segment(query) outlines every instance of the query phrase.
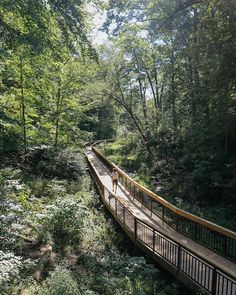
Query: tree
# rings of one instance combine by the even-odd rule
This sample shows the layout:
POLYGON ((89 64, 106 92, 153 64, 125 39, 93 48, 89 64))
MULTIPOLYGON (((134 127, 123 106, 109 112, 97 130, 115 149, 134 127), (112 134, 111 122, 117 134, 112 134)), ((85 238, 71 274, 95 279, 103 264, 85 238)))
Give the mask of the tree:
MULTIPOLYGON (((235 113, 234 109, 235 91, 235 63, 234 44, 236 39, 235 30, 235 3, 231 1, 201 1, 196 0, 176 1, 144 1, 109 1, 108 16, 104 28, 114 36, 110 39, 115 44, 119 43, 119 60, 116 72, 119 76, 114 76, 112 85, 117 84, 116 89, 123 91, 117 98, 118 91, 111 93, 119 103, 125 105, 128 114, 131 110, 130 106, 131 96, 135 102, 132 106, 132 111, 139 119, 137 129, 145 143, 147 136, 149 144, 154 151, 158 150, 157 145, 161 146, 161 136, 166 136, 166 147, 160 154, 176 165, 172 172, 180 167, 192 175, 193 186, 204 195, 222 195, 222 191, 227 190, 227 185, 232 177, 227 168, 223 169, 229 163, 234 166, 235 157, 233 151, 235 140, 235 113), (171 153, 173 147, 172 140, 168 143, 168 139, 173 137, 176 145, 181 141, 184 147, 182 155, 171 153), (205 188, 201 189, 202 179, 207 179, 205 188), (146 111, 146 104, 150 106, 149 115, 146 111), (121 42, 122 34, 127 42, 121 42), (156 113, 154 121, 150 113, 156 113), (168 154, 172 154, 172 159, 168 158, 168 154), (155 121, 155 128, 150 128, 155 121), (199 178, 200 173, 205 175, 199 178), (142 40, 137 44, 138 39, 142 40)), ((154 162, 151 167, 157 167, 154 162)), ((155 163, 157 154, 153 158, 155 163)))
POLYGON ((0 39, 3 49, 0 53, 2 61, 0 74, 2 78, 1 97, 1 122, 2 127, 1 140, 3 149, 14 149, 21 146, 26 151, 28 145, 45 143, 50 145, 53 141, 56 147, 63 130, 63 143, 68 143, 82 135, 78 130, 78 126, 81 112, 79 105, 79 90, 86 82, 87 76, 79 71, 93 68, 96 55, 87 37, 86 14, 84 3, 71 0, 58 2, 52 1, 24 1, 20 0, 14 1, 4 0, 0 6, 0 28, 1 34, 0 39), (11 136, 11 143, 8 141, 11 136))

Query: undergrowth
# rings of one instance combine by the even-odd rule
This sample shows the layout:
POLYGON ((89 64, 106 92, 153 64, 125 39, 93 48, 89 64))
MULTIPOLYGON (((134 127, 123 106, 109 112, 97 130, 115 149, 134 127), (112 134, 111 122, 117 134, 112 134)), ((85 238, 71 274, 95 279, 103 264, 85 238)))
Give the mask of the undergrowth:
POLYGON ((6 166, 0 170, 1 207, 0 212, 1 223, 0 234, 0 279, 0 293, 7 295, 23 294, 32 295, 56 295, 99 294, 104 295, 137 294, 178 294, 178 286, 155 267, 137 254, 131 243, 127 241, 117 225, 104 209, 99 197, 96 192, 89 176, 85 172, 85 164, 82 156, 71 150, 67 152, 48 150, 41 151, 37 149, 15 168, 6 166), (50 255, 43 268, 37 284, 34 277, 46 248, 51 249, 50 255), (58 173, 57 168, 61 171, 60 177, 57 177, 58 173), (55 155, 51 159, 49 155, 55 155))

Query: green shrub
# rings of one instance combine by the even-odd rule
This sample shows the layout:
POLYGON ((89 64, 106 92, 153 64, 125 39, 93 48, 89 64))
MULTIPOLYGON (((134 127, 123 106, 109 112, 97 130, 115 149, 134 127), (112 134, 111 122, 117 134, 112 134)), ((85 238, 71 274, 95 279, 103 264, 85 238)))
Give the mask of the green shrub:
POLYGON ((80 267, 84 268, 84 276, 80 274, 83 274, 80 269, 77 275, 77 280, 81 288, 95 291, 96 294, 109 295, 132 294, 132 295, 145 294, 176 294, 176 289, 171 285, 167 284, 167 281, 161 277, 161 273, 152 265, 148 264, 143 257, 132 257, 126 254, 120 254, 115 251, 110 252, 104 252, 100 257, 98 254, 91 256, 90 254, 86 254, 80 257, 80 267))
POLYGON ((79 245, 81 238, 81 229, 84 220, 84 216, 87 212, 86 208, 79 203, 78 201, 69 199, 58 199, 52 205, 47 205, 42 213, 40 213, 40 218, 43 225, 43 228, 40 234, 42 240, 48 239, 50 236, 54 243, 57 248, 62 249, 67 245, 74 246, 79 245))
POLYGON ((8 123, 10 124, 5 124, 3 120, 0 120, 0 131, 1 129, 0 136, 0 153, 10 152, 18 150, 21 145, 21 137, 19 128, 16 128, 14 124, 8 123))
POLYGON ((13 294, 13 290, 17 290, 17 287, 24 278, 28 276, 35 266, 34 262, 28 259, 25 259, 25 260, 21 257, 16 255, 12 252, 8 251, 6 252, 0 251, 0 293, 3 294, 13 294))
POLYGON ((78 295, 82 294, 79 291, 78 286, 76 282, 72 277, 70 271, 61 266, 57 266, 50 274, 50 276, 44 283, 41 289, 39 290, 38 295, 78 295))
POLYGON ((85 173, 86 165, 83 155, 71 149, 57 149, 49 147, 45 147, 41 148, 36 148, 32 149, 30 153, 27 155, 26 162, 28 168, 28 172, 35 174, 33 175, 38 175, 42 177, 53 178, 55 177, 59 179, 76 180, 85 173))

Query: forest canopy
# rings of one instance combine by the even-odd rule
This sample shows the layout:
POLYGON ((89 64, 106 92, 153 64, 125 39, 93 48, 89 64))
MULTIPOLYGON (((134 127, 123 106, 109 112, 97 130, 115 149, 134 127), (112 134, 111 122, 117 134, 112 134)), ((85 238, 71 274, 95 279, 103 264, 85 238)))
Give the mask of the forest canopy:
MULTIPOLYGON (((1 78, 0 91, 0 146, 2 154, 12 152, 26 153, 31 147, 43 145, 58 147, 81 147, 86 141, 108 138, 123 140, 125 146, 120 148, 120 158, 124 152, 127 156, 121 165, 133 158, 135 163, 132 169, 148 180, 153 179, 161 186, 169 189, 176 197, 205 199, 213 201, 225 200, 229 203, 235 199, 234 191, 236 187, 235 168, 236 122, 235 118, 236 84, 236 26, 235 1, 193 0, 149 1, 41 1, 3 0, 0 5, 0 74, 1 78), (105 22, 100 30, 107 31, 107 37, 102 46, 93 45, 92 31, 96 25, 95 19, 106 16, 105 22)), ((98 28, 95 34, 99 35, 98 28)))
MULTIPOLYGON (((83 157, 83 146, 87 142, 103 139, 114 139, 113 143, 99 146, 108 157, 142 183, 176 205, 235 231, 236 144, 236 0, 100 0, 1 0, 0 7, 0 221, 4 226, 0 228, 0 258, 7 266, 0 282, 0 293, 15 294, 27 285, 33 288, 32 294, 55 294, 58 282, 70 281, 71 294, 108 294, 117 285, 117 294, 128 291, 134 295, 139 285, 148 295, 152 287, 162 291, 163 284, 156 285, 155 281, 158 271, 141 259, 120 252, 119 234, 108 227, 113 223, 100 211, 102 207, 94 193, 83 157), (39 279, 42 285, 36 285, 33 273, 38 257, 29 262, 27 253, 46 245, 55 252, 54 260, 47 271, 39 279), (81 258, 81 266, 72 263, 72 272, 67 259, 70 255, 81 258), (108 271, 114 274, 108 289, 106 275, 108 271), (97 44, 93 40, 102 33, 106 37, 97 44), (122 277, 119 269, 126 266, 126 280, 122 277), (96 220, 97 216, 101 223, 99 229, 96 220), (152 285, 146 284, 148 276, 152 285), (84 280, 88 272, 90 280, 84 280), (102 25, 97 29, 98 19, 102 25), (141 276, 135 279, 138 272, 141 276)), ((165 294, 176 294, 172 285, 165 294)))

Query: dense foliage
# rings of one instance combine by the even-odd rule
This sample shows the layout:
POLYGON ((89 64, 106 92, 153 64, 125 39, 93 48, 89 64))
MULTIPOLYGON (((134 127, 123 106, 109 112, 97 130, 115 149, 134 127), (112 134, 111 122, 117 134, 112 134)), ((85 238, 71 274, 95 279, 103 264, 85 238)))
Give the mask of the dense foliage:
MULTIPOLYGON (((213 203, 216 207, 221 203, 228 207, 235 202, 236 136, 236 114, 235 110, 236 88, 235 56, 236 26, 235 1, 215 0, 201 1, 161 1, 111 1, 108 6, 108 17, 104 28, 113 33, 112 41, 102 52, 101 59, 104 65, 102 71, 110 88, 105 88, 102 92, 119 106, 119 136, 124 139, 119 154, 124 156, 124 164, 133 165, 131 170, 153 179, 158 187, 162 187, 175 197, 187 199, 191 202, 213 203), (127 154, 131 161, 127 161, 127 154)), ((235 223, 230 226, 235 229, 235 223)))
MULTIPOLYGON (((62 145, 74 145, 93 136, 98 131, 86 127, 81 121, 92 121, 100 116, 97 111, 103 103, 95 97, 91 97, 88 90, 88 84, 94 80, 98 66, 96 53, 86 35, 89 29, 88 20, 85 1, 23 1, 19 0, 13 1, 1 1, 0 8, 1 21, 0 26, 0 42, 1 46, 0 55, 0 75, 1 79, 0 88, 0 151, 25 150, 30 146, 44 144, 57 146, 62 145)), ((93 125, 97 128, 98 122, 93 125)))
MULTIPOLYGON (((0 261, 0 294, 28 294, 53 295, 66 294, 70 295, 85 294, 177 294, 177 286, 172 285, 153 265, 147 263, 143 257, 138 257, 133 248, 124 238, 120 230, 104 210, 98 195, 94 191, 89 175, 77 173, 76 179, 68 178, 67 172, 60 179, 52 177, 54 169, 59 164, 52 159, 47 169, 51 169, 51 176, 47 178, 47 174, 32 175, 29 165, 25 166, 24 162, 16 162, 20 165, 18 170, 5 167, 0 170, 1 182, 1 203, 0 216, 1 220, 0 261), (40 284, 34 283, 35 278, 40 284)), ((78 159, 78 155, 70 149, 67 160, 61 151, 57 151, 66 167, 67 162, 71 163, 73 153, 75 166, 84 167, 84 159, 78 159)), ((32 150, 31 166, 35 167, 41 161, 32 150)))
POLYGON ((1 4, 1 14, 4 15, 1 25, 1 42, 2 46, 0 71, 1 81, 0 121, 1 127, 0 140, 2 152, 22 149, 26 150, 29 146, 44 144, 57 146, 80 145, 84 140, 118 137, 128 138, 134 142, 127 144, 141 160, 145 162, 150 175, 176 191, 178 197, 189 197, 196 196, 213 201, 225 200, 234 201, 235 179, 235 145, 236 141, 235 110, 235 70, 236 58, 234 49, 236 40, 235 1, 161 1, 111 1, 101 7, 107 10, 107 20, 103 28, 113 35, 108 43, 98 50, 99 61, 86 36, 89 29, 89 25, 85 2, 63 1, 59 3, 35 1, 32 7, 30 1, 23 2, 19 0, 12 3, 5 1, 1 4))

